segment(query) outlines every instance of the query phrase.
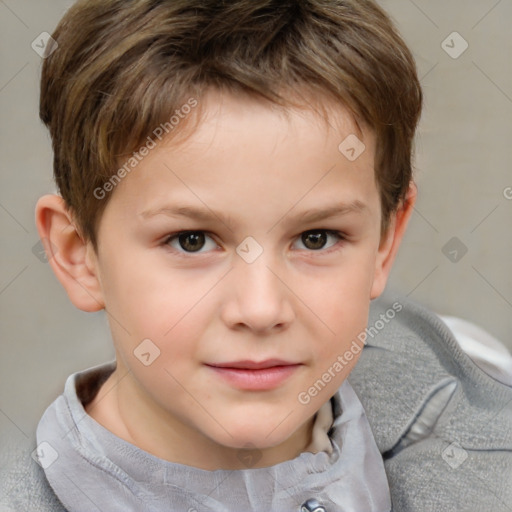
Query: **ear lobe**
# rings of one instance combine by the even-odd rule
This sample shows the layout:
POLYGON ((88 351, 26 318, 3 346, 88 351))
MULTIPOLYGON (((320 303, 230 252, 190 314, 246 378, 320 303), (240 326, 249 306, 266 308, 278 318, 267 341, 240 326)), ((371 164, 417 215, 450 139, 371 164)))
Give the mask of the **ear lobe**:
POLYGON ((62 197, 55 195, 45 195, 38 200, 36 207, 36 226, 46 252, 48 261, 58 279, 66 291, 71 301, 77 308, 87 312, 99 311, 105 307, 100 282, 98 278, 97 259, 91 243, 83 240, 78 232, 62 197))
POLYGON ((398 209, 391 217, 387 233, 382 239, 378 251, 374 276, 371 292, 371 299, 377 298, 383 292, 394 261, 408 224, 413 211, 417 196, 417 188, 413 181, 411 182, 405 199, 398 209))

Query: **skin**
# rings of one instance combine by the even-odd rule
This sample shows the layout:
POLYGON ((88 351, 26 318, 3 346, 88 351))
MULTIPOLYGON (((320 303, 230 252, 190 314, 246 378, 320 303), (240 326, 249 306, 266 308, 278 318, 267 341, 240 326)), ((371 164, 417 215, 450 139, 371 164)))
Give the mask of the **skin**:
POLYGON ((99 224, 97 252, 81 237, 60 196, 44 195, 37 204, 36 221, 40 237, 48 239, 49 262, 75 306, 85 311, 107 310, 118 366, 86 409, 89 415, 119 437, 162 459, 209 470, 245 468, 242 454, 258 452, 257 468, 272 465, 298 456, 309 445, 315 412, 335 393, 358 360, 359 353, 305 405, 297 397, 308 390, 366 328, 370 301, 382 292, 414 204, 416 189, 412 183, 407 199, 392 217, 387 235, 380 237, 381 207, 374 177, 374 135, 367 129, 360 133, 345 110, 324 100, 335 115, 327 125, 311 110, 291 110, 289 117, 257 100, 210 91, 200 102, 206 116, 186 139, 161 142, 115 189, 99 224), (301 364, 275 389, 260 391, 240 389, 225 382, 206 364, 243 360, 260 361, 273 357, 301 364), (300 218, 307 210, 357 202, 362 206, 322 220, 306 222, 300 218), (210 220, 194 220, 186 216, 148 215, 143 212, 181 205, 203 208, 210 220), (363 140, 367 149, 351 163, 337 148, 350 133, 363 140), (144 339, 150 339, 161 353, 149 366, 143 365, 133 352, 144 339), (250 235, 264 251, 250 264, 235 249, 250 235), (169 235, 186 230, 203 232, 205 238, 190 245, 169 235))

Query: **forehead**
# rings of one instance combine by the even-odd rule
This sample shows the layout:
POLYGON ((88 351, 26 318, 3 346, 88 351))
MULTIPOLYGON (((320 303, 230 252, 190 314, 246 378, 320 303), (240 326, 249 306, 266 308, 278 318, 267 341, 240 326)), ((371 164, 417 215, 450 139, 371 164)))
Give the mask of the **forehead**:
MULTIPOLYGON (((303 91, 299 93, 291 91, 284 93, 286 99, 290 104, 282 106, 241 93, 233 94, 210 87, 198 102, 198 108, 190 115, 190 119, 185 118, 183 129, 177 131, 175 138, 169 137, 164 142, 175 149, 192 150, 194 145, 203 143, 214 144, 219 135, 241 139, 245 137, 252 137, 254 141, 264 143, 270 141, 282 143, 286 140, 293 143, 305 138, 312 143, 316 142, 315 137, 324 141, 325 145, 339 142, 351 134, 371 145, 373 141, 373 132, 352 115, 343 105, 325 96, 314 96, 312 92, 303 91)), ((224 139, 225 144, 230 142, 224 139)))
POLYGON ((303 107, 284 110, 277 106, 245 96, 236 96, 212 90, 200 100, 195 119, 185 119, 181 131, 159 143, 116 188, 113 199, 121 195, 125 206, 138 215, 164 208, 179 198, 190 206, 194 203, 204 209, 227 210, 227 215, 235 216, 262 202, 276 215, 277 210, 300 203, 305 209, 315 207, 321 197, 322 201, 329 198, 348 204, 371 202, 375 196, 374 171, 374 137, 371 131, 360 128, 350 114, 341 106, 327 100, 322 104, 312 101, 303 107), (357 151, 355 160, 347 149, 357 151))

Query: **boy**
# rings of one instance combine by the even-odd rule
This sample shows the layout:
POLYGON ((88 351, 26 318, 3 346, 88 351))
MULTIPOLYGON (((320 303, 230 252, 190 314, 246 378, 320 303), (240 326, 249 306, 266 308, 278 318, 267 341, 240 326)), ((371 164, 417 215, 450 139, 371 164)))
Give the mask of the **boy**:
POLYGON ((106 309, 117 360, 69 376, 63 393, 47 410, 38 426, 36 459, 24 474, 26 494, 10 491, 7 505, 19 510, 277 511, 508 510, 512 501, 511 389, 487 376, 468 360, 449 331, 433 314, 404 299, 375 301, 369 318, 370 302, 381 295, 417 196, 411 173, 412 143, 423 99, 413 59, 385 14, 371 1, 80 0, 66 14, 53 35, 59 46, 44 62, 40 114, 51 132, 55 156, 54 171, 61 196, 44 196, 37 204, 36 222, 53 270, 75 306, 87 312, 106 309))

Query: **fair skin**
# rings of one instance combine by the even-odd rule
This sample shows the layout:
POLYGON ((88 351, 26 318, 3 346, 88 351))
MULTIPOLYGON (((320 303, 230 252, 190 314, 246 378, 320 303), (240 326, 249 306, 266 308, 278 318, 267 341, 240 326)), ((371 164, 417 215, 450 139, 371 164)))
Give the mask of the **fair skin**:
POLYGON ((323 124, 311 110, 292 110, 288 119, 262 102, 212 91, 200 101, 207 115, 187 139, 159 144, 115 189, 99 223, 97 252, 80 236, 59 195, 43 196, 36 206, 36 221, 40 236, 49 240, 55 251, 48 260, 74 305, 85 311, 107 310, 118 366, 85 410, 92 418, 119 437, 162 459, 209 470, 246 468, 241 454, 258 452, 257 468, 272 465, 298 456, 310 442, 315 412, 334 394, 358 360, 357 354, 307 403, 301 403, 297 396, 310 388, 366 328, 370 301, 382 292, 414 203, 416 189, 411 184, 408 199, 392 218, 386 237, 380 237, 380 201, 374 178, 374 137, 370 131, 358 132, 350 116, 338 106, 330 125, 323 124), (260 362, 278 358, 289 371, 278 383, 260 389, 253 370, 246 370, 248 381, 230 380, 214 366, 239 361, 260 362), (337 149, 342 140, 355 132, 367 148, 353 163, 337 149), (235 251, 246 238, 251 236, 264 251, 250 263, 235 251), (146 212, 180 206, 205 210, 209 219, 146 212), (147 338, 161 353, 148 367, 133 352, 147 338), (342 211, 321 220, 301 220, 306 211, 343 205, 342 211), (194 231, 196 237, 168 238, 181 231, 194 231))

